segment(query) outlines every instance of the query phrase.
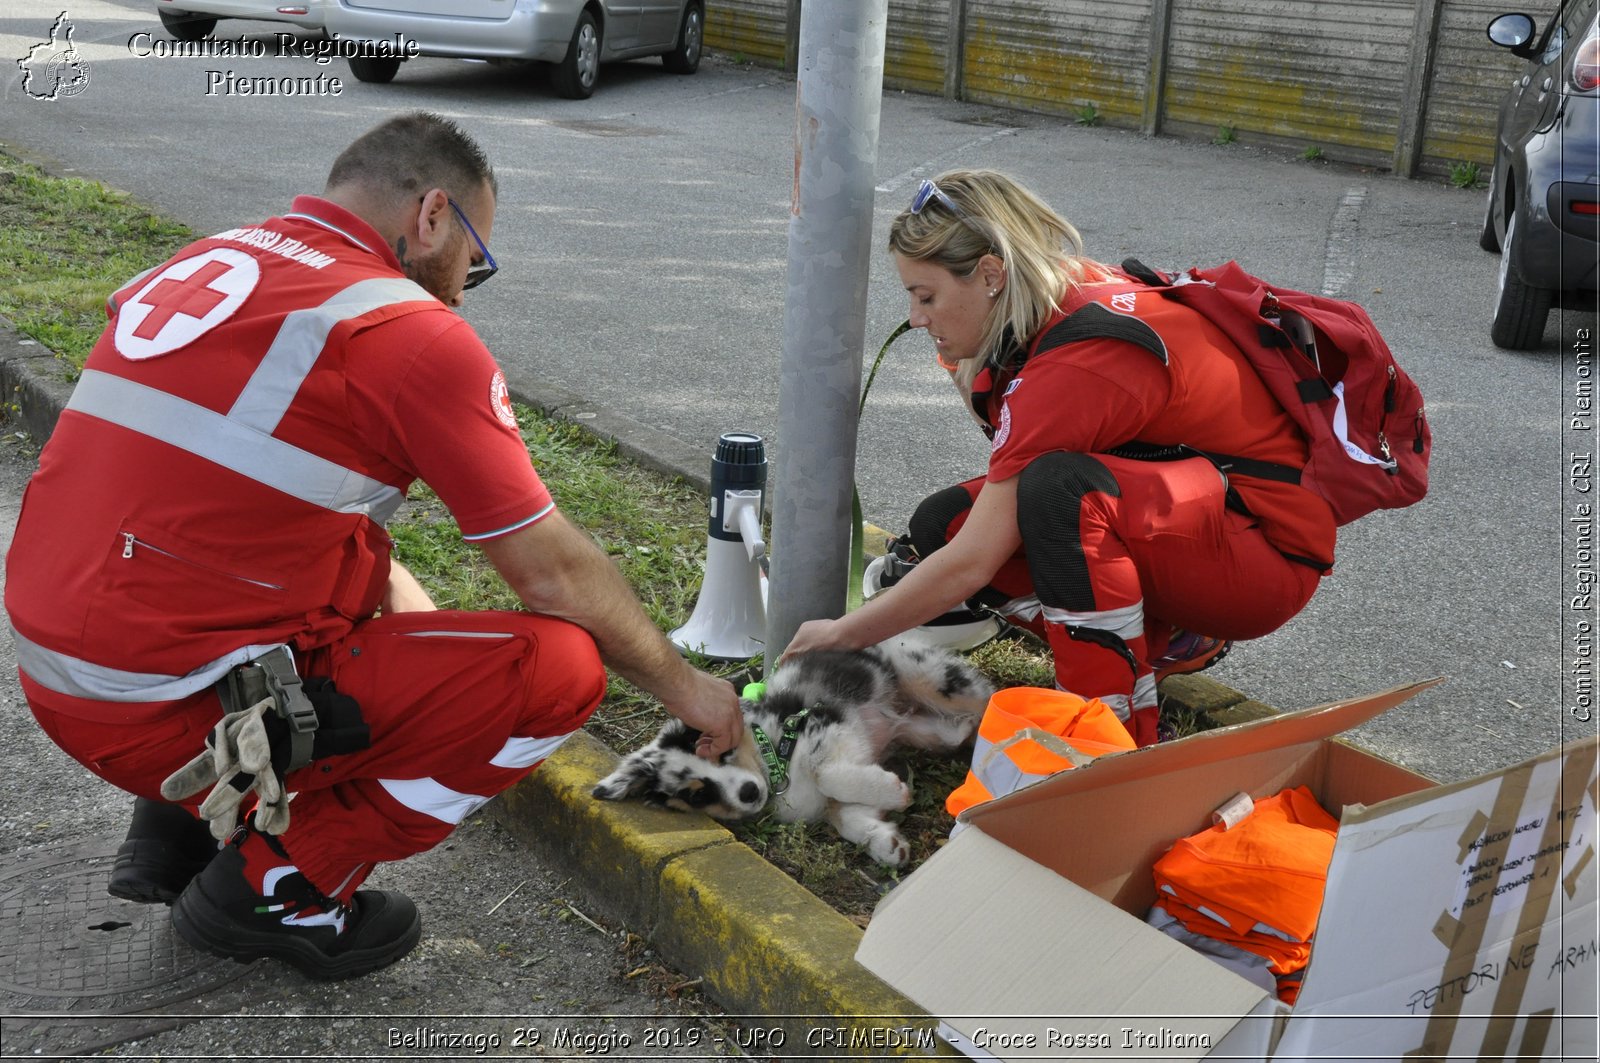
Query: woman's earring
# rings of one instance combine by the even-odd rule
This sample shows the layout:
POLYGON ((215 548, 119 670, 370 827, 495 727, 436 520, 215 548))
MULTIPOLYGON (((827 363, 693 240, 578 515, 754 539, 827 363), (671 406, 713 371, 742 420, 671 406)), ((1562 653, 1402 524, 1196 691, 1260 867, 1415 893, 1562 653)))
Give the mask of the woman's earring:
POLYGON ((993 298, 997 297, 998 293, 998 289, 990 289, 988 292, 988 297, 993 298))

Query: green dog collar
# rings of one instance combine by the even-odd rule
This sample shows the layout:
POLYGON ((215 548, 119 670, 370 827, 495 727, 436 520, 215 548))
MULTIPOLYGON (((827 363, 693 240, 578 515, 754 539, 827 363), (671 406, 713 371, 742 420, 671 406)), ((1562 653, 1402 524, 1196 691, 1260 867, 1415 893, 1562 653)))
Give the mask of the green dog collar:
POLYGON ((759 726, 752 724, 751 729, 767 771, 772 796, 780 795, 788 790, 789 778, 789 762, 798 742, 798 730, 811 710, 807 708, 784 719, 779 741, 775 749, 770 737, 759 726))

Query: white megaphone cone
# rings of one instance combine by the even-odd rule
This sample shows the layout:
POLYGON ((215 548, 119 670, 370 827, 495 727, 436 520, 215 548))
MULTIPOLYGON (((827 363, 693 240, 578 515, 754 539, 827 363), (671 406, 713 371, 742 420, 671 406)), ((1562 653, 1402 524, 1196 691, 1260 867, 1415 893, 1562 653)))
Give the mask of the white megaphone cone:
POLYGON ((733 432, 720 435, 711 469, 707 558, 702 589, 690 620, 668 636, 676 646, 716 660, 745 661, 763 652, 766 626, 766 578, 762 568, 766 547, 761 535, 761 517, 767 471, 762 437, 749 433, 733 432))

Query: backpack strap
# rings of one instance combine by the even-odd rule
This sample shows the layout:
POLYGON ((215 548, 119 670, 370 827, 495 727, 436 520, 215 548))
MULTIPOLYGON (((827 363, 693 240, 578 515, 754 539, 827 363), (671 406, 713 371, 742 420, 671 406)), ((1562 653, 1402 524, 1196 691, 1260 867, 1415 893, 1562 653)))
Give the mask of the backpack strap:
POLYGON ((1084 340, 1106 338, 1129 342, 1146 350, 1157 357, 1164 366, 1170 364, 1166 345, 1158 333, 1144 321, 1131 315, 1115 313, 1098 303, 1088 303, 1081 308, 1068 315, 1045 333, 1034 347, 1035 354, 1084 340))
POLYGON ((1255 478, 1299 485, 1301 478, 1301 470, 1282 464, 1204 450, 1184 444, 1170 445, 1154 444, 1136 440, 1107 450, 1110 455, 1141 461, 1171 461, 1203 456, 1225 475, 1234 473, 1255 478))
POLYGON ((1172 286, 1172 281, 1164 274, 1147 266, 1138 259, 1129 257, 1123 261, 1120 268, 1126 274, 1151 287, 1163 288, 1172 286))
MULTIPOLYGON (((1088 303, 1048 330, 1035 347, 1036 353, 1085 340, 1108 338, 1129 342, 1154 354, 1165 365, 1170 364, 1167 346, 1155 329, 1136 316, 1116 313, 1097 303, 1088 303)), ((1169 461, 1198 456, 1207 459, 1227 478, 1232 474, 1299 485, 1303 471, 1292 466, 1239 456, 1207 451, 1187 445, 1161 445, 1135 440, 1107 451, 1115 456, 1144 461, 1169 461)), ((1150 287, 1169 289, 1174 287, 1170 278, 1130 257, 1122 263, 1122 271, 1133 279, 1150 287)), ((1315 391, 1315 385, 1327 386, 1317 377, 1301 388, 1304 401, 1311 402, 1327 397, 1315 391)), ((1246 514, 1250 511, 1230 483, 1226 492, 1229 507, 1246 514)), ((1282 333, 1274 332, 1276 343, 1288 344, 1282 333)), ((1308 559, 1292 558, 1319 568, 1326 567, 1308 559)))

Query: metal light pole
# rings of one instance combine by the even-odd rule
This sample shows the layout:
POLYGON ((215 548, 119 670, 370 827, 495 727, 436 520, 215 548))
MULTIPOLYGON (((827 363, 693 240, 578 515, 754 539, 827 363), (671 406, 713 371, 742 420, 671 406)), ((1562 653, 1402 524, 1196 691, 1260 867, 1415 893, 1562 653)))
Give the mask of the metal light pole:
POLYGON ((810 0, 802 6, 797 76, 796 177, 791 212, 784 342, 780 374, 766 662, 768 672, 802 621, 839 616, 844 612, 865 324, 887 20, 887 0, 810 0))

